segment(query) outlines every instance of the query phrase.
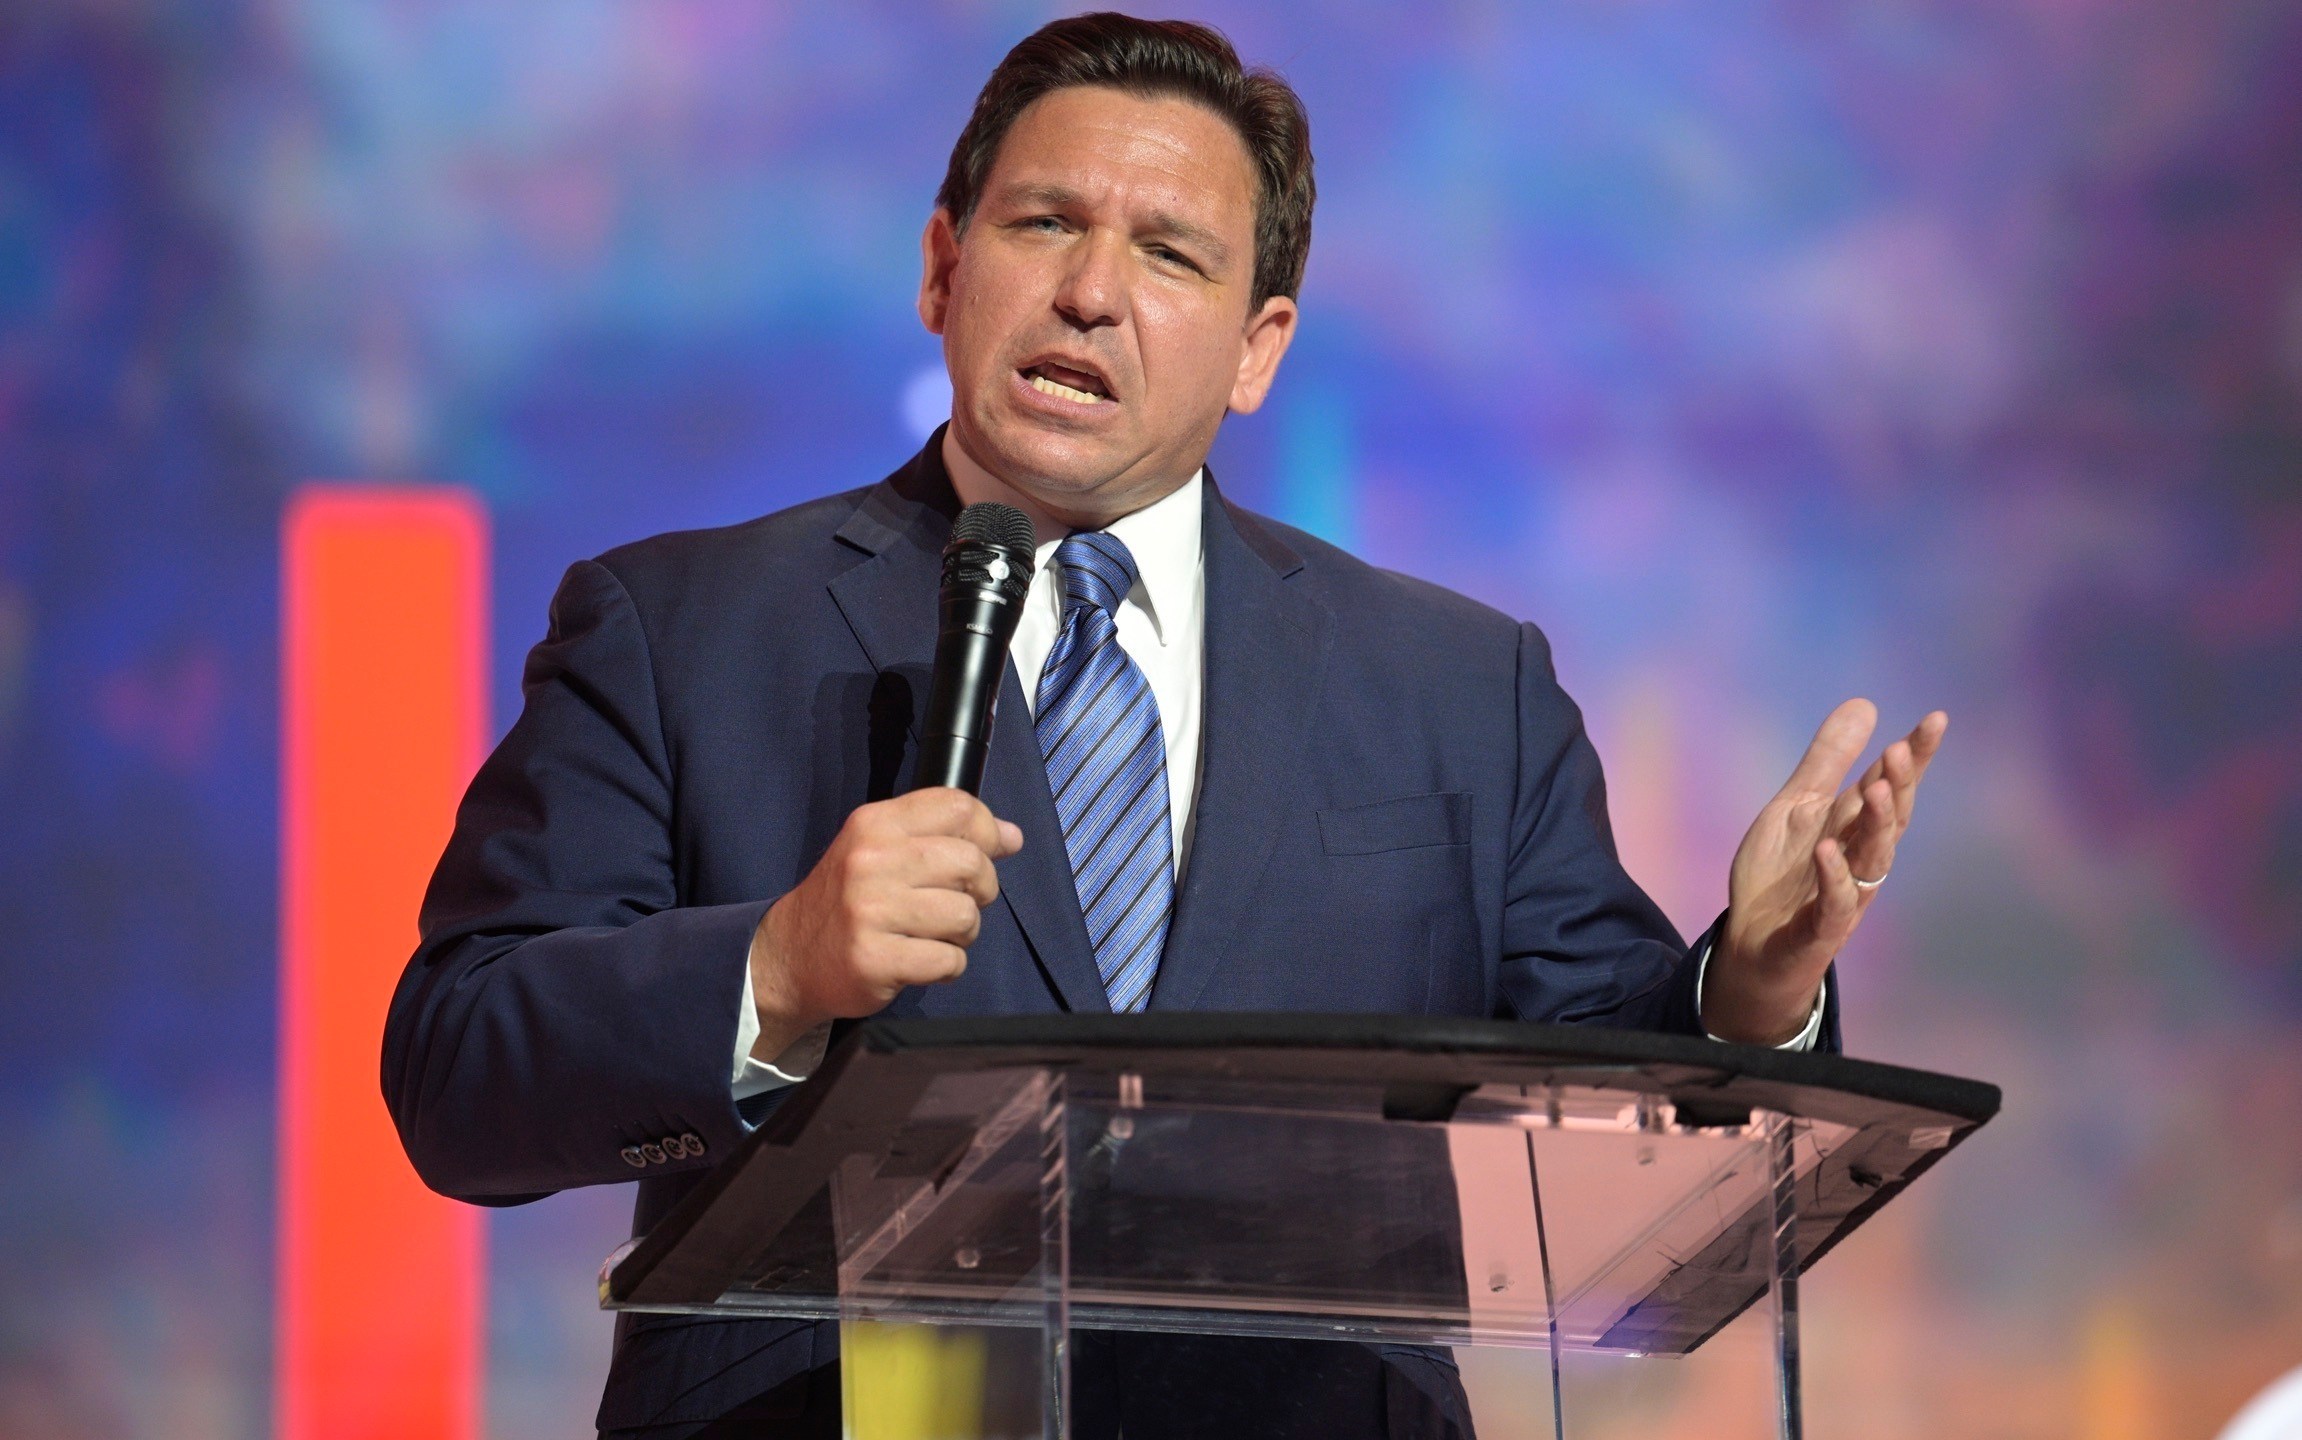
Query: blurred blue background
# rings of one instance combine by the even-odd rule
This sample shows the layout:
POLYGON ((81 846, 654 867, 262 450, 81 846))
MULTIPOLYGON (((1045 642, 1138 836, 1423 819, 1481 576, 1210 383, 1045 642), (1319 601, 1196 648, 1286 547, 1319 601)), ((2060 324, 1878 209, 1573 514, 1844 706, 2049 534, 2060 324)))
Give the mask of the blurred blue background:
MULTIPOLYGON (((2302 82, 2302 9, 2268 0, 1551 0, 1547 3, 1198 5, 1251 59, 1281 67, 1309 103, 1322 188, 1299 339, 1265 412, 1227 427, 1214 466, 1234 497, 1544 625, 1602 747, 1629 863, 1690 934, 1717 910, 1733 842, 1838 698, 1868 693, 1898 727, 1940 704, 1955 720, 1894 881, 1844 964, 1851 1050, 2001 1082, 2007 1114, 1815 1273, 1810 1402, 1818 1432, 1842 1436, 2205 1437, 2302 1353, 2302 82)), ((258 1436, 269 1426, 277 856, 277 528, 284 495, 309 479, 430 480, 473 487, 495 516, 495 724, 516 713, 518 666, 565 564, 646 532, 739 519, 883 475, 940 419, 939 352, 914 315, 919 226, 975 90, 1006 48, 1056 10, 998 0, 809 6, 710 0, 23 0, 0 9, 0 1157, 0 1435, 258 1436)), ((504 1437, 581 1433, 607 1357, 590 1278, 628 1216, 620 1188, 492 1216, 488 1431, 504 1437)), ((1727 1435, 1717 1397, 1663 1375, 1643 1434, 1727 1435)))

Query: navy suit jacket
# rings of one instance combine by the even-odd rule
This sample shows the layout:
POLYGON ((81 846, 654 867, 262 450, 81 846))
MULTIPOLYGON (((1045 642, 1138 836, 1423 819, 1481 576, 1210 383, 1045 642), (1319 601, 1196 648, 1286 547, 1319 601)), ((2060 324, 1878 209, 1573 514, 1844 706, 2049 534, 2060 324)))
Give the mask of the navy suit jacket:
MULTIPOLYGON (((940 437, 888 480, 732 527, 654 537, 571 567, 524 673, 524 711, 473 780, 421 912, 421 942, 394 997, 384 1042, 383 1087, 409 1157, 435 1190, 482 1204, 511 1204, 575 1186, 633 1180, 624 1149, 693 1133, 705 1155, 649 1165, 639 1184, 634 1233, 659 1219, 747 1130, 729 1082, 748 945, 765 909, 809 871, 853 807, 904 787, 933 660, 940 553, 958 504, 939 458, 940 437)), ((1538 629, 1234 507, 1205 485, 1205 737, 1195 836, 1150 1004, 1159 1009, 1423 1013, 1571 1021, 1699 1033, 1688 947, 1616 861, 1597 758, 1538 629)), ((1107 1009, 1019 681, 1008 667, 981 796, 1025 833, 959 980, 899 996, 898 1015, 971 1015, 1107 1009)), ((626 1317, 601 1414, 603 1428, 704 1419, 835 1353, 834 1326, 626 1317)))

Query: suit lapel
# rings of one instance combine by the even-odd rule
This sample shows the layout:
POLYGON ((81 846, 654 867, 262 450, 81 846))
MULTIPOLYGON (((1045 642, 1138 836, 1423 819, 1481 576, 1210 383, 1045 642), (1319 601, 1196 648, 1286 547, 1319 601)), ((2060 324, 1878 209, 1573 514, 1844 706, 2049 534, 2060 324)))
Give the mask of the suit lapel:
POLYGON ((1191 853, 1151 1002, 1156 1009, 1193 1009, 1226 959, 1286 816, 1306 751, 1328 650, 1330 615, 1305 584, 1288 579, 1302 569, 1302 559, 1251 517, 1222 501, 1209 475, 1202 539, 1206 577, 1203 759, 1191 853))
MULTIPOLYGON (((919 720, 927 700, 937 633, 936 597, 940 583, 941 553, 958 506, 940 459, 941 431, 907 467, 872 490, 834 537, 867 557, 831 580, 828 590, 876 672, 899 679, 910 691, 910 737, 904 776, 916 758, 919 720)), ((1042 760, 1012 663, 1004 675, 981 796, 996 814, 1017 824, 1025 834, 1024 849, 999 864, 1002 896, 1050 984, 1070 1010, 1108 1010, 1108 1000, 1093 958, 1042 760)))

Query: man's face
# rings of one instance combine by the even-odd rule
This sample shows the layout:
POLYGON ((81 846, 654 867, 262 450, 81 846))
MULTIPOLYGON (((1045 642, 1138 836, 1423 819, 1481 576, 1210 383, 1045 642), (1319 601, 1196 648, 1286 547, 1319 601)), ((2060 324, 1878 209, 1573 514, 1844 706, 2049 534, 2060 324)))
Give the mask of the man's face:
POLYGON ((968 458, 1068 525, 1098 525, 1151 502, 1187 480, 1204 458, 1226 411, 1258 408, 1293 329, 1294 302, 1275 296, 1250 315, 1254 270, 1255 175, 1245 144, 1227 121, 1189 100, 1139 98, 1111 89, 1076 86, 1041 96, 1016 119, 1003 141, 963 236, 939 210, 926 228, 920 311, 929 329, 941 335, 953 388, 953 435, 968 458))

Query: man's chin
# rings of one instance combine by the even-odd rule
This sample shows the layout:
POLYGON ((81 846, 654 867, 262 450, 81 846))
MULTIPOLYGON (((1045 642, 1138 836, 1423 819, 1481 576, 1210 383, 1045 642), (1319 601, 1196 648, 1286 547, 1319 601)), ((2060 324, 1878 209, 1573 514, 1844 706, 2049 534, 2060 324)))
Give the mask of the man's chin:
POLYGON ((980 436, 963 430, 956 436, 964 452, 993 477, 1057 506, 1070 499, 1088 500, 1128 471, 1137 457, 1120 454, 1109 442, 1027 426, 1002 426, 980 436))

